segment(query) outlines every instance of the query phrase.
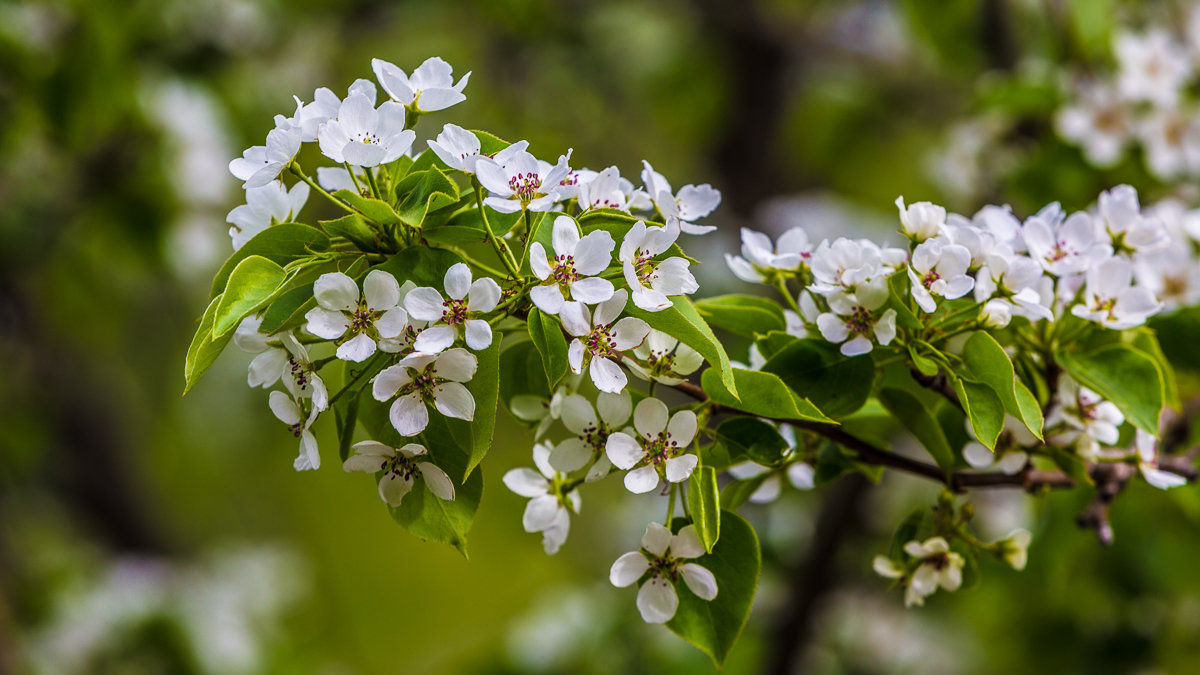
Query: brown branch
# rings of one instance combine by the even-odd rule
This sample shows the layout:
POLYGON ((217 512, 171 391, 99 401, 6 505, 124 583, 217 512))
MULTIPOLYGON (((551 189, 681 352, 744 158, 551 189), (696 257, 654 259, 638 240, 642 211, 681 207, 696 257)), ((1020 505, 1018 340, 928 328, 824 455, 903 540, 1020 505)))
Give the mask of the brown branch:
MULTIPOLYGON (((936 465, 899 454, 876 446, 847 432, 839 425, 792 419, 766 418, 814 433, 856 452, 862 462, 911 474, 938 482, 959 493, 972 489, 1001 488, 1019 488, 1031 493, 1047 489, 1068 489, 1076 486, 1077 482, 1064 472, 1057 470, 1036 470, 1029 466, 1018 473, 953 471, 948 474, 936 465)), ((1185 477, 1190 481, 1197 480, 1198 473, 1193 463, 1195 454, 1200 451, 1199 447, 1184 455, 1160 456, 1158 464, 1160 469, 1185 477)), ((709 397, 702 387, 687 381, 673 386, 679 391, 699 401, 709 402, 709 397)), ((1131 464, 1090 464, 1090 472, 1104 471, 1103 467, 1119 466, 1128 467, 1135 471, 1131 464)), ((727 406, 710 402, 710 410, 720 414, 727 406)))
POLYGON ((925 375, 914 369, 911 374, 915 381, 922 386, 941 395, 954 405, 961 412, 966 412, 960 400, 949 379, 945 374, 940 372, 934 375, 925 375))

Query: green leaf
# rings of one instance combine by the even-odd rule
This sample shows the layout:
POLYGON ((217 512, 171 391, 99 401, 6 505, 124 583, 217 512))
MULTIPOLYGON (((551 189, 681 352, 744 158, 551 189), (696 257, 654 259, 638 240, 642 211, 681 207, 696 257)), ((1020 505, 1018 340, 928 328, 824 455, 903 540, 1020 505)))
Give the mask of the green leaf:
POLYGON ((951 376, 952 385, 969 419, 976 438, 990 450, 994 451, 999 436, 1002 431, 1005 417, 1005 408, 999 396, 993 388, 984 383, 956 376, 951 376))
POLYGON ((710 656, 717 668, 722 666, 741 633, 750 612, 757 586, 761 565, 761 556, 758 539, 751 525, 735 513, 722 510, 720 518, 721 537, 711 553, 697 558, 694 562, 708 569, 715 576, 718 592, 712 601, 704 601, 694 595, 681 580, 676 583, 679 605, 675 615, 666 625, 669 629, 710 656))
POLYGON ((904 555, 903 547, 907 543, 918 539, 929 518, 929 510, 924 507, 917 507, 898 525, 891 539, 888 557, 894 560, 901 560, 904 555))
POLYGON ((764 473, 748 479, 740 480, 735 480, 726 485, 720 495, 720 507, 727 510, 735 510, 747 501, 761 486, 771 474, 764 473))
POLYGON ((701 380, 704 390, 713 401, 727 407, 764 417, 832 423, 836 423, 821 412, 817 407, 788 388, 779 377, 773 374, 732 368, 738 391, 742 394, 740 399, 735 397, 725 385, 716 368, 708 368, 703 372, 701 380))
POLYGON ((547 316, 536 308, 532 308, 528 316, 527 325, 532 342, 541 356, 548 384, 551 390, 555 389, 568 370, 568 361, 567 357, 568 347, 565 337, 557 321, 547 316))
POLYGON ((509 147, 511 143, 500 138, 488 132, 479 130, 470 131, 480 140, 480 154, 491 156, 509 147))
POLYGON ((875 375, 874 361, 868 356, 849 357, 842 355, 837 346, 824 341, 799 339, 794 341, 772 357, 762 366, 761 371, 775 374, 798 395, 808 400, 830 418, 840 419, 853 413, 862 407, 870 395, 875 375))
POLYGON ((511 412, 511 402, 514 397, 520 395, 530 395, 549 400, 550 390, 547 383, 542 358, 532 341, 523 340, 505 347, 500 355, 499 395, 506 408, 511 412))
MULTIPOLYGON (((466 385, 475 400, 475 412, 473 421, 444 418, 455 443, 469 454, 462 474, 451 474, 456 477, 462 475, 465 480, 484 458, 492 446, 499 395, 499 359, 500 339, 494 337, 490 346, 482 351, 473 352, 479 361, 475 375, 466 385)), ((431 417, 442 417, 434 412, 431 417)))
MULTIPOLYGON (((565 214, 553 213, 539 213, 529 212, 529 226, 524 238, 524 248, 520 259, 516 261, 521 272, 527 276, 532 276, 530 257, 530 249, 533 243, 541 243, 545 251, 553 252, 552 236, 553 230, 553 223, 559 218, 571 218, 565 214)), ((490 210, 488 216, 490 223, 493 217, 494 210, 490 210)))
POLYGON ((767 335, 756 340, 755 344, 758 348, 761 355, 764 359, 769 360, 781 352, 787 347, 800 338, 794 336, 782 331, 771 331, 767 335))
POLYGON ((214 316, 213 333, 214 337, 220 337, 233 330, 243 319, 263 306, 279 291, 287 276, 283 268, 275 262, 261 256, 249 256, 242 260, 233 270, 228 280, 227 286, 214 316))
POLYGON ((400 218, 390 205, 383 201, 372 197, 365 197, 352 190, 344 189, 334 192, 334 196, 344 201, 363 215, 363 217, 382 225, 393 225, 401 222, 400 218))
POLYGON ((897 324, 901 327, 913 331, 921 331, 924 326, 923 322, 919 319, 907 305, 906 300, 909 296, 910 282, 906 272, 902 270, 890 276, 888 281, 890 292, 891 292, 885 307, 895 309, 897 313, 897 324))
POLYGON ((303 316, 317 304, 314 295, 314 283, 308 283, 281 293, 270 305, 264 313, 262 322, 260 326, 260 332, 272 334, 289 327, 295 327, 304 321, 303 316))
POLYGON ((936 376, 940 369, 938 363, 932 359, 921 354, 913 343, 907 344, 907 350, 914 366, 921 374, 928 376, 936 376))
POLYGON ((1037 438, 1042 439, 1043 416, 1040 407, 1030 391, 1016 376, 1012 361, 1002 347, 990 334, 981 331, 973 334, 964 344, 962 356, 971 377, 991 387, 998 395, 1006 412, 1022 422, 1037 438))
POLYGON ((880 393, 879 398, 881 402, 918 440, 941 468, 948 474, 954 469, 955 454, 938 422, 920 400, 905 390, 886 386, 880 393))
POLYGON ((363 251, 376 251, 379 247, 379 242, 375 233, 358 214, 349 214, 336 220, 320 221, 322 228, 331 235, 342 237, 350 241, 359 249, 363 251))
POLYGON ((218 294, 209 304, 189 347, 185 362, 185 386, 184 395, 186 395, 199 379, 215 361, 233 336, 232 332, 214 339, 212 332, 215 315, 223 296, 218 294))
POLYGON ((752 417, 735 417, 724 422, 717 428, 717 437, 725 446, 733 460, 743 457, 764 466, 773 466, 780 462, 789 449, 788 443, 771 424, 752 417))
POLYGON ((341 397, 334 406, 336 428, 339 441, 339 457, 343 463, 348 458, 357 422, 359 405, 362 389, 357 390, 341 397))
MULTIPOLYGON (((486 244, 488 237, 487 230, 482 218, 483 211, 477 208, 465 208, 455 213, 443 223, 435 224, 428 223, 423 226, 422 235, 426 240, 435 243, 442 243, 456 246, 475 244, 486 244)), ((495 218, 488 219, 495 225, 495 218)))
POLYGON ((413 246, 404 249, 385 262, 372 268, 389 272, 402 284, 409 279, 419 286, 429 286, 441 291, 444 287, 444 275, 449 268, 462 260, 457 254, 446 250, 421 246, 413 246))
POLYGON ((782 308, 776 303, 766 298, 755 296, 730 294, 697 300, 695 305, 701 317, 711 326, 726 330, 738 335, 750 337, 757 335, 765 335, 772 331, 781 331, 787 328, 782 308))
POLYGON ((668 334, 700 353, 717 372, 726 392, 736 400, 740 390, 735 379, 729 358, 722 345, 692 303, 684 296, 672 297, 673 306, 656 312, 648 312, 630 303, 624 308, 627 314, 646 321, 650 327, 668 334))
POLYGON ((397 187, 397 195, 401 200, 397 210, 399 219, 403 222, 414 227, 421 226, 428 214, 456 203, 459 195, 457 185, 436 167, 432 167, 425 171, 418 171, 408 174, 397 187))
POLYGON ((264 257, 282 266, 301 258, 308 256, 311 252, 327 250, 329 246, 329 238, 318 230, 309 226, 296 223, 284 223, 267 228, 248 241, 225 262, 215 277, 210 294, 210 300, 224 292, 229 277, 238 264, 247 257, 256 256, 264 257))
POLYGON ((1176 409, 1181 409, 1181 402, 1174 370, 1172 363, 1165 355, 1153 330, 1144 327, 1133 332, 1131 345, 1153 360, 1158 368, 1163 386, 1163 400, 1169 406, 1176 409))
POLYGON ((701 465, 695 469, 689 478, 688 494, 689 498, 688 504, 693 523, 707 553, 711 553, 720 536, 720 507, 718 501, 718 487, 715 468, 701 465))
POLYGON ((1154 435, 1158 434, 1158 419, 1163 407, 1163 384, 1159 369, 1151 358, 1130 346, 1121 344, 1108 346, 1086 352, 1077 352, 1064 349, 1057 353, 1056 360, 1063 369, 1080 383, 1116 405, 1131 424, 1154 435))
MULTIPOLYGON (((413 489, 402 501, 399 507, 389 509, 394 520, 415 536, 423 540, 450 544, 467 558, 467 536, 481 501, 483 486, 482 471, 475 471, 460 485, 455 485, 455 500, 445 501, 438 498, 422 485, 422 489, 413 489)), ((431 413, 429 426, 422 436, 434 462, 452 477, 461 475, 469 460, 459 448, 444 424, 447 418, 431 413)))

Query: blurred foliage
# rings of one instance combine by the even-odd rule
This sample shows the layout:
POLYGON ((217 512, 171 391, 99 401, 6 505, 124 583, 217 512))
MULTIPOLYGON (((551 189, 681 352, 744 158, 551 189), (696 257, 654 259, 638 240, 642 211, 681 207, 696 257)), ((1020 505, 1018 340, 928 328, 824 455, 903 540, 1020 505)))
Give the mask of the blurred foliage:
MULTIPOLYGON (((893 199, 932 199, 969 213, 986 201, 1009 202, 1023 215, 1054 199, 1079 209, 1108 185, 1128 181, 1151 196, 1161 189, 1133 162, 1099 173, 1049 133, 1046 118, 1057 102, 1056 66, 1103 63, 1114 22, 1137 19, 1140 3, 993 0, 809 2, 463 0, 440 2, 185 0, 0 0, 0 355, 6 366, 0 381, 0 669, 21 671, 63 626, 89 626, 76 607, 132 561, 161 567, 170 599, 146 612, 77 672, 212 672, 203 652, 224 647, 176 608, 207 592, 201 571, 221 547, 263 543, 295 554, 301 590, 277 607, 281 628, 256 638, 253 672, 708 672, 709 660, 661 629, 637 622, 632 595, 607 585, 607 565, 641 536, 629 525, 646 521, 616 483, 593 492, 563 552, 549 559, 519 525, 523 502, 498 481, 505 469, 527 463, 529 435, 507 419, 485 470, 485 507, 474 527, 469 563, 449 548, 421 544, 395 527, 366 477, 344 475, 333 462, 310 475, 293 472, 294 440, 266 414, 266 395, 243 387, 246 359, 226 358, 187 399, 181 399, 183 356, 212 274, 229 249, 224 216, 242 197, 224 163, 264 137, 272 116, 324 85, 340 93, 379 56, 409 69, 432 54, 474 74, 454 122, 529 141, 535 154, 551 157, 573 146, 577 164, 636 174, 645 158, 677 184, 713 182, 727 197, 714 219, 724 239, 705 240, 706 293, 737 290, 718 257, 767 200, 801 193, 837 196, 835 215, 813 208, 786 217, 831 234, 894 221, 893 199), (1022 160, 973 198, 956 198, 920 169, 951 123, 987 109, 1017 121, 1005 129, 1022 160)), ((981 585, 908 613, 868 567, 903 512, 932 500, 935 488, 888 475, 836 558, 838 589, 819 609, 807 662, 813 672, 1187 672, 1200 658, 1200 586, 1191 564, 1200 553, 1200 496, 1186 488, 1168 497, 1137 485, 1114 506, 1115 547, 1104 551, 1072 522, 1088 495, 981 495, 1008 526, 1037 522, 1028 570, 1020 574, 983 560, 981 585)), ((822 490, 788 495, 770 511, 746 507, 764 542, 764 577, 750 625, 725 672, 756 672, 767 655, 792 570, 808 551, 822 490)), ((335 441, 323 429, 327 460, 335 441)))

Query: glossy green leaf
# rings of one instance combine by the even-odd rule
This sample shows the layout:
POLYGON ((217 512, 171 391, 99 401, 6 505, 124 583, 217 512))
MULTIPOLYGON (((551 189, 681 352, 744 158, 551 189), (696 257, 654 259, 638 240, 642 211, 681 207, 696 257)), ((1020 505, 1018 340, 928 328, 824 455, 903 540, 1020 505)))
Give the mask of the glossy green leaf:
POLYGON ((789 449, 789 445, 774 426, 757 418, 749 417, 735 417, 724 422, 717 428, 717 438, 724 444, 732 460, 748 459, 764 466, 773 466, 780 462, 789 449))
POLYGON ((732 366, 723 346, 703 319, 692 302, 683 296, 672 297, 672 306, 657 312, 649 312, 636 307, 631 301, 626 305, 625 312, 629 315, 644 320, 653 328, 669 334, 700 353, 715 370, 725 392, 736 400, 740 390, 734 376, 732 366))
POLYGON ((1131 345, 1153 360, 1159 371, 1163 387, 1163 398, 1166 405, 1176 409, 1181 408, 1178 386, 1172 364, 1165 355, 1153 330, 1144 327, 1132 332, 1132 337, 1131 345))
POLYGON ((400 202, 397 208, 397 215, 402 222, 414 227, 421 226, 428 214, 456 203, 459 196, 457 185, 436 167, 432 167, 425 171, 415 171, 406 176, 397 187, 397 194, 400 202))
MULTIPOLYGON (((452 474, 450 476, 467 478, 483 459, 492 446, 499 396, 499 357, 500 339, 494 338, 490 346, 484 350, 471 352, 478 358, 478 366, 475 375, 466 385, 475 400, 474 420, 469 421, 446 417, 446 424, 454 440, 462 450, 467 451, 467 461, 462 474, 452 474)), ((432 417, 441 415, 431 414, 432 417)))
POLYGON ((393 225, 400 223, 400 217, 388 203, 372 197, 366 197, 352 190, 345 189, 335 192, 334 196, 344 201, 368 219, 382 225, 393 225))
POLYGON ((742 480, 734 480, 727 484, 720 494, 720 505, 722 509, 735 510, 745 503, 762 485, 771 474, 766 473, 742 480))
POLYGON ((1002 347, 990 334, 981 331, 973 334, 964 345, 962 355, 968 371, 971 377, 991 387, 998 395, 1006 412, 1022 422, 1036 437, 1041 438, 1043 419, 1041 410, 1031 392, 1016 376, 1012 361, 1002 347))
POLYGON ((549 400, 550 394, 541 355, 531 341, 523 340, 514 344, 507 345, 500 354, 500 367, 499 390, 500 400, 511 413, 511 402, 514 397, 520 395, 530 395, 549 400))
POLYGON ((799 396, 784 384, 780 378, 774 374, 738 369, 732 369, 741 399, 737 398, 727 389, 716 368, 707 368, 701 378, 703 389, 713 401, 727 407, 765 417, 835 423, 809 401, 799 396))
POLYGON ((902 389, 887 387, 880 392, 879 398, 881 402, 917 439, 940 467, 948 474, 954 469, 955 454, 937 420, 923 404, 912 394, 902 389))
POLYGON ((1067 349, 1058 352, 1056 360, 1063 369, 1080 383, 1116 405, 1131 424, 1152 434, 1158 434, 1158 419, 1163 407, 1163 384, 1159 369, 1151 358, 1131 346, 1117 344, 1086 352, 1078 352, 1067 349))
MULTIPOLYGON (((451 501, 442 500, 433 495, 427 488, 414 489, 404 498, 399 507, 389 509, 393 518, 413 535, 423 540, 450 544, 467 558, 467 537, 480 504, 483 488, 482 471, 473 471, 460 486, 455 480, 455 499, 451 501)), ((462 451, 444 424, 446 418, 431 413, 429 427, 421 436, 434 462, 453 479, 463 474, 470 460, 462 451)))
POLYGON ((240 262, 249 256, 261 256, 282 266, 301 258, 308 256, 311 252, 327 250, 329 246, 329 238, 318 230, 309 226, 295 223, 284 223, 267 228, 248 241, 225 262, 215 277, 210 294, 210 300, 224 292, 229 277, 240 262))
POLYGON ((707 553, 711 553, 720 536, 720 511, 718 485, 714 468, 706 466, 698 466, 689 477, 688 494, 688 505, 693 523, 707 553))
POLYGON ((761 371, 775 374, 798 395, 808 400, 827 416, 836 419, 852 414, 864 405, 871 392, 875 375, 874 360, 868 356, 849 357, 842 355, 837 346, 822 340, 799 339, 794 341, 772 357, 762 366, 761 371))
POLYGON ((970 379, 954 376, 951 381, 958 398, 966 413, 976 438, 990 450, 994 451, 999 435, 1003 430, 1005 415, 1005 407, 996 391, 986 384, 970 379))
POLYGON ((781 331, 787 328, 782 308, 776 303, 766 298, 756 296, 731 294, 707 298, 696 301, 695 305, 702 318, 711 326, 744 336, 765 335, 772 331, 781 331))
POLYGON ((751 525, 735 513, 722 510, 720 518, 720 538, 712 552, 698 558, 694 562, 709 570, 715 576, 718 592, 712 601, 701 600, 690 591, 681 579, 675 584, 679 603, 675 616, 666 624, 669 629, 707 654, 719 668, 724 663, 742 631, 752 606, 761 566, 761 556, 758 539, 751 525))
POLYGON ((213 329, 213 337, 220 337, 230 332, 247 316, 261 308, 279 291, 287 276, 283 268, 275 262, 260 256, 249 256, 241 261, 233 270, 228 280, 226 290, 223 294, 214 316, 213 329))
POLYGON ((421 246, 411 246, 392 256, 385 262, 372 268, 389 272, 401 283, 411 280, 418 286, 428 286, 444 293, 444 278, 446 270, 463 259, 454 253, 446 250, 421 246))
POLYGON ((568 347, 565 337, 557 320, 546 315, 534 307, 529 313, 527 323, 531 340, 541 356, 547 381, 551 389, 556 388, 558 384, 566 373, 569 365, 567 357, 568 347))
POLYGON ((214 338, 212 334, 215 315, 223 296, 219 295, 211 301, 202 318, 187 352, 185 363, 185 389, 183 393, 186 395, 199 379, 215 361, 233 336, 232 332, 226 333, 223 337, 214 338))
POLYGON ((372 230, 363 218, 356 214, 349 214, 336 220, 320 221, 322 228, 331 235, 343 237, 353 243, 360 251, 374 251, 379 249, 380 245, 376 232, 372 230))

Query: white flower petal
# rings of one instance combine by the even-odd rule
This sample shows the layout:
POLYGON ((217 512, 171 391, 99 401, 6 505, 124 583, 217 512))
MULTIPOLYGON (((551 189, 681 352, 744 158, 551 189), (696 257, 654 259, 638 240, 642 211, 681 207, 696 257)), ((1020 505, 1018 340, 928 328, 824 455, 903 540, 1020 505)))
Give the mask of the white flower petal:
POLYGON ((717 596, 717 587, 714 575, 701 565, 694 563, 686 563, 679 568, 680 573, 689 589, 698 597, 709 602, 717 596))
POLYGON ((506 487, 518 495, 530 498, 546 495, 548 491, 548 483, 545 477, 532 469, 526 468, 517 468, 507 472, 502 479, 506 487))
POLYGON ((465 341, 468 347, 474 350, 483 350, 491 345, 493 337, 491 328, 488 322, 483 320, 472 319, 465 322, 465 341))
POLYGON ((614 466, 626 470, 631 468, 644 458, 645 452, 641 444, 631 436, 623 432, 617 432, 610 435, 606 443, 606 454, 614 466))
POLYGON ((422 432, 428 424, 428 411, 425 404, 417 393, 412 393, 399 398, 390 406, 389 417, 394 428, 403 436, 413 436, 422 432))
POLYGON ((667 623, 674 615, 678 606, 678 599, 673 585, 661 577, 656 576, 645 583, 639 590, 637 597, 637 606, 642 617, 647 623, 656 624, 667 623))
POLYGON ((472 312, 487 313, 492 311, 498 305, 501 295, 501 290, 498 284, 491 278, 482 278, 473 282, 470 287, 467 309, 472 312))
POLYGON ((339 311, 332 311, 319 306, 308 311, 305 316, 306 322, 305 329, 308 333, 327 340, 337 339, 343 335, 348 327, 348 323, 346 315, 339 311))
POLYGON ((381 270, 374 270, 367 274, 363 284, 364 296, 368 307, 374 311, 384 311, 397 306, 400 301, 399 285, 394 276, 381 270))
POLYGON ((426 485, 435 496, 444 501, 453 501, 455 497, 455 490, 452 482, 445 471, 430 462, 418 462, 417 467, 425 481, 426 485))
POLYGON ((639 402, 634 412, 634 426, 641 435, 647 438, 655 437, 666 429, 668 424, 668 409, 665 403, 656 398, 647 398, 639 402))
POLYGON ((437 324, 421 331, 414 342, 413 347, 416 351, 429 354, 436 354, 451 347, 457 338, 457 332, 451 325, 437 324))
POLYGON ((411 477, 402 476, 394 473, 389 473, 380 479, 378 486, 378 492, 382 500, 390 506, 397 507, 401 504, 403 497, 409 493, 412 489, 413 481, 411 477))
POLYGON ((447 382, 435 387, 433 391, 434 403, 438 411, 447 416, 469 421, 473 420, 475 409, 475 402, 469 390, 461 384, 456 382, 447 382))
POLYGON ((444 276, 444 286, 448 296, 454 299, 463 299, 468 293, 470 289, 472 280, 472 275, 468 266, 464 263, 457 263, 449 268, 444 276))
POLYGON ((556 496, 547 494, 533 498, 528 503, 523 515, 522 524, 526 532, 534 532, 541 531, 552 524, 561 506, 556 496))
POLYGON ((404 305, 411 318, 423 321, 436 321, 442 319, 444 308, 444 299, 438 291, 430 287, 419 287, 411 290, 404 297, 404 305))
POLYGON ((314 296, 319 306, 331 311, 352 311, 357 308, 360 296, 358 286, 350 277, 343 273, 335 272, 321 275, 314 284, 314 296))
POLYGON ((623 554, 613 564, 610 569, 610 582, 615 586, 621 588, 627 587, 637 582, 649 568, 649 562, 641 552, 635 551, 623 554))
POLYGON ((631 492, 635 494, 643 494, 654 490, 659 485, 659 478, 656 468, 650 464, 633 470, 626 474, 624 481, 625 487, 631 492))
POLYGON ((681 456, 667 459, 665 463, 665 469, 666 479, 670 482, 677 483, 682 481, 688 479, 698 463, 698 458, 694 455, 690 454, 686 454, 681 456))
POLYGON ((358 335, 340 345, 336 352, 337 358, 348 361, 357 362, 362 362, 376 352, 376 342, 364 333, 359 333, 358 335))

